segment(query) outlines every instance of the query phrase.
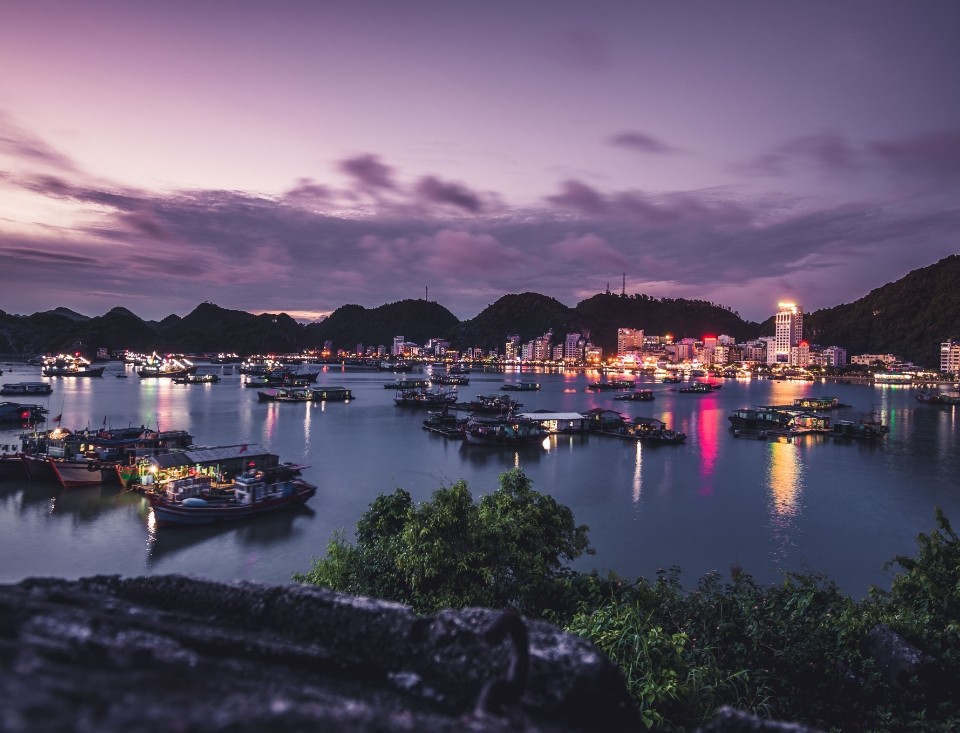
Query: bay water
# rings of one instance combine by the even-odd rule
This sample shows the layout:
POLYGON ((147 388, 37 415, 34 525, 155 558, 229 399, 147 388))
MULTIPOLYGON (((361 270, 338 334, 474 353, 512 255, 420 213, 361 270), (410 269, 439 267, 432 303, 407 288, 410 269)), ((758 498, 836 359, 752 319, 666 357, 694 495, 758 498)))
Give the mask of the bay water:
MULTIPOLYGON (((500 473, 519 465, 532 480, 535 489, 572 508, 577 522, 587 524, 594 553, 575 562, 575 568, 652 578, 660 567, 680 566, 684 585, 692 586, 704 573, 737 565, 763 583, 777 582, 786 571, 820 571, 858 599, 873 585, 888 587, 894 570, 882 566, 899 554, 915 554, 917 533, 934 530, 934 507, 939 506, 960 527, 960 408, 918 404, 912 387, 765 380, 722 380, 722 389, 704 395, 677 393, 677 386, 637 377, 637 387, 654 390, 653 402, 618 402, 614 392, 588 389, 600 376, 595 372, 471 372, 469 385, 458 388, 461 402, 480 394, 498 394, 504 382, 537 381, 540 391, 509 393, 524 404, 522 410, 585 411, 599 406, 635 417, 655 417, 688 436, 684 445, 656 446, 596 435, 560 435, 521 450, 471 446, 423 430, 424 411, 394 405, 394 391, 383 387, 398 375, 333 366, 323 367, 316 384, 349 387, 355 398, 345 403, 261 403, 234 366, 202 366, 221 375, 219 384, 181 385, 166 379, 139 379, 131 367, 111 361, 102 378, 54 378, 50 397, 10 400, 42 403, 67 429, 138 426, 191 431, 197 445, 257 444, 288 461, 305 463, 304 478, 320 487, 307 506, 230 525, 156 528, 145 498, 116 486, 64 490, 55 483, 16 479, 0 481, 0 583, 36 576, 83 577, 101 574, 140 575, 178 573, 218 579, 287 583, 294 572, 306 571, 338 530, 351 539, 355 522, 379 494, 406 488, 416 501, 429 500, 434 490, 463 478, 477 498, 496 489, 500 473), (876 444, 810 436, 789 441, 736 438, 726 417, 739 407, 787 403, 810 396, 833 396, 851 407, 830 413, 835 417, 880 416, 890 434, 876 444)), ((40 381, 39 367, 4 363, 2 382, 40 381)), ((0 445, 18 443, 19 429, 0 429, 0 445)))

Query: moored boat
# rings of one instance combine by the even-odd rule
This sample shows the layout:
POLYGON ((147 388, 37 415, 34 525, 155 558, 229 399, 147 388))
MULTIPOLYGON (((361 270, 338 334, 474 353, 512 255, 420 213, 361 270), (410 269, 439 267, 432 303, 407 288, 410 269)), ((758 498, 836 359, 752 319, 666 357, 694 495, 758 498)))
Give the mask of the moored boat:
POLYGON ((137 371, 137 375, 141 378, 179 378, 196 373, 198 367, 185 358, 169 357, 160 357, 154 352, 142 365, 137 371))
POLYGON ((394 398, 395 404, 402 406, 434 408, 447 406, 451 406, 456 403, 457 393, 454 388, 448 391, 443 389, 433 390, 419 388, 417 389, 406 389, 398 390, 394 398))
POLYGON ((212 373, 199 374, 195 373, 191 374, 189 373, 184 375, 178 376, 173 378, 173 383, 184 384, 207 384, 218 383, 220 379, 219 375, 212 373))
POLYGON ((90 362, 82 357, 61 354, 56 356, 45 358, 41 370, 43 376, 52 377, 101 377, 106 366, 92 366, 90 362))
POLYGON ((540 383, 532 382, 517 382, 515 383, 506 383, 502 385, 500 389, 506 391, 537 391, 541 389, 540 383))
POLYGON ((484 446, 507 447, 540 443, 548 434, 540 422, 527 418, 514 415, 505 417, 471 417, 464 426, 464 438, 467 444, 484 446))
POLYGON ((841 439, 872 440, 880 440, 886 437, 890 430, 889 426, 885 425, 874 419, 861 419, 859 420, 839 420, 834 422, 830 433, 834 438, 841 439))
POLYGON ((9 396, 40 396, 52 394, 52 385, 48 382, 18 382, 16 383, 4 383, 0 389, 0 395, 9 396))
POLYGON ((459 418, 444 408, 442 411, 430 412, 422 424, 424 429, 439 434, 448 439, 463 439, 463 429, 467 421, 465 418, 459 418))
POLYGON ((44 422, 47 409, 40 405, 34 404, 5 401, 0 402, 0 423, 14 423, 20 426, 32 425, 38 422, 44 422))
POLYGON ((655 398, 654 394, 652 390, 639 390, 624 394, 615 396, 613 399, 620 401, 653 401, 655 398))
POLYGON ((317 487, 300 478, 300 469, 305 467, 284 464, 274 469, 247 471, 238 476, 231 485, 214 487, 210 479, 191 477, 169 481, 162 488, 162 493, 148 495, 148 499, 158 526, 177 525, 202 525, 239 520, 304 504, 316 494, 317 487))

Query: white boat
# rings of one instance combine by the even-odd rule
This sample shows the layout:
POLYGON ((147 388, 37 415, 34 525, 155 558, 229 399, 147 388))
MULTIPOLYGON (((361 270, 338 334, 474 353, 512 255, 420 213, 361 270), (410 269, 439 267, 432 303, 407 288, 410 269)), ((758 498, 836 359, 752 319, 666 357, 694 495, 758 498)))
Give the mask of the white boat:
POLYGON ((0 395, 47 395, 52 393, 52 385, 47 382, 19 382, 15 383, 4 383, 0 389, 0 395))

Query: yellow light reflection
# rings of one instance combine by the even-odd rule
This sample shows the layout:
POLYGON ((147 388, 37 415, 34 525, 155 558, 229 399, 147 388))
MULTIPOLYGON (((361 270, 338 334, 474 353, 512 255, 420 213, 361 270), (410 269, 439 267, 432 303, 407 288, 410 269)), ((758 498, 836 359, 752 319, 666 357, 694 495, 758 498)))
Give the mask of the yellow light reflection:
POLYGON ((797 513, 797 508, 801 486, 802 470, 800 465, 798 445, 794 443, 782 443, 777 441, 769 443, 770 461, 768 467, 768 482, 771 494, 771 508, 774 519, 792 517, 797 513))
POLYGON ((632 487, 632 500, 635 505, 639 505, 642 492, 642 448, 641 443, 637 440, 636 449, 635 468, 632 487))

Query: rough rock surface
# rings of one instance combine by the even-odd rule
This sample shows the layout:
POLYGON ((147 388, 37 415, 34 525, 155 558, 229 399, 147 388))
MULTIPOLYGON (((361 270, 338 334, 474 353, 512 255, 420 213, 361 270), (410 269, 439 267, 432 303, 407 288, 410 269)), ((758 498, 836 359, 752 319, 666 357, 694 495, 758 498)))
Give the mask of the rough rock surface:
MULTIPOLYGON (((74 733, 322 731, 369 733, 390 731, 552 733, 590 731, 644 731, 618 668, 588 642, 545 623, 525 621, 530 663, 523 668, 520 699, 497 707, 497 713, 476 710, 480 691, 511 671, 511 641, 492 641, 487 632, 500 613, 476 608, 418 617, 406 606, 295 585, 278 586, 215 582, 175 575, 132 578, 101 576, 79 580, 29 579, 14 585, 0 585, 0 733, 74 733)), ((722 710, 705 731, 807 731, 802 727, 763 721, 733 710, 722 710)))
POLYGON ((527 682, 519 703, 506 706, 499 715, 474 712, 481 687, 507 670, 511 644, 485 642, 484 632, 499 614, 488 610, 446 611, 431 617, 418 617, 406 606, 344 595, 309 587, 219 583, 178 576, 131 577, 101 576, 77 581, 34 579, 0 587, 0 731, 18 732, 247 731, 519 731, 640 730, 639 722, 618 669, 589 643, 545 623, 528 622, 530 661, 527 682))

